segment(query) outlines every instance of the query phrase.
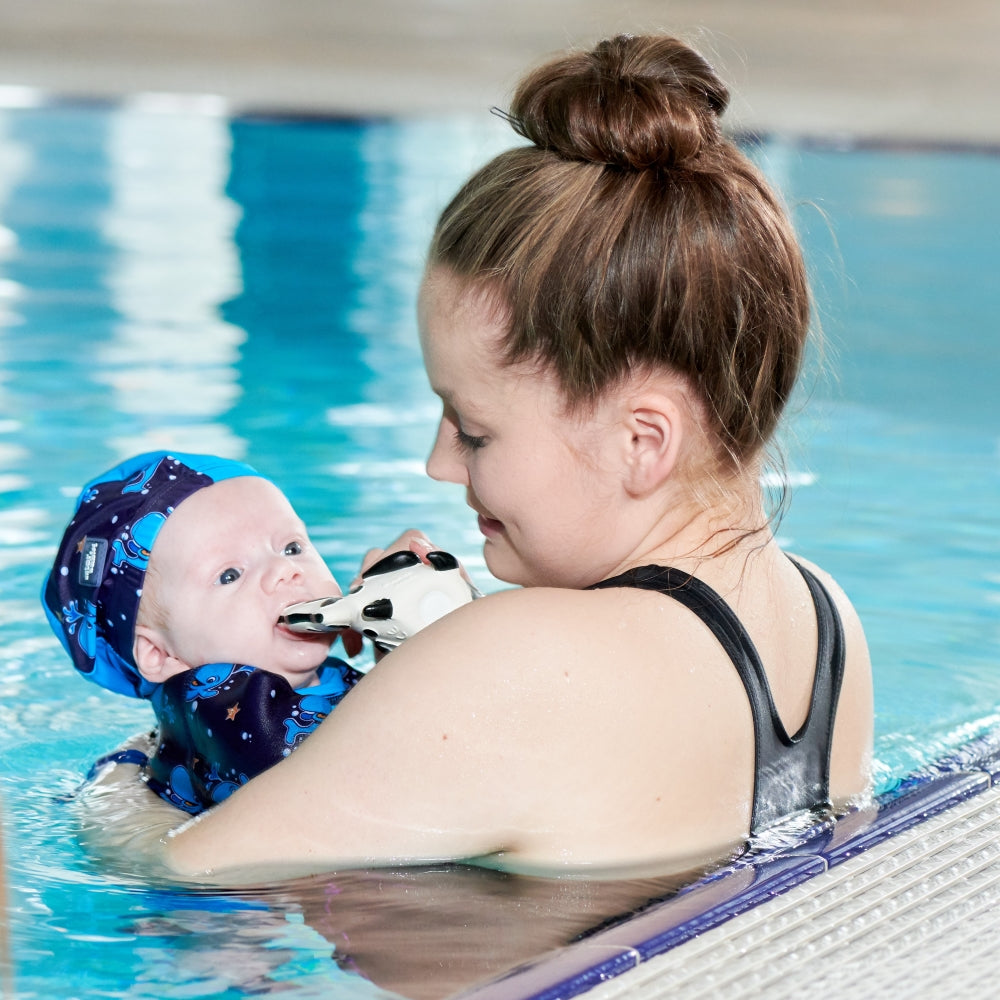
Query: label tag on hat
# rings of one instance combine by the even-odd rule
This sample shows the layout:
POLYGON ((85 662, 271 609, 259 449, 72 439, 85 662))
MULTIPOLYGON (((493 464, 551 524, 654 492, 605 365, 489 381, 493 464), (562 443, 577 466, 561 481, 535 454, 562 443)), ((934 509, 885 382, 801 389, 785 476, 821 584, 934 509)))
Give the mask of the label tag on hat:
POLYGON ((81 544, 81 558, 78 571, 78 582, 81 586, 98 587, 103 580, 104 570, 108 549, 108 543, 105 539, 95 538, 84 538, 81 544))

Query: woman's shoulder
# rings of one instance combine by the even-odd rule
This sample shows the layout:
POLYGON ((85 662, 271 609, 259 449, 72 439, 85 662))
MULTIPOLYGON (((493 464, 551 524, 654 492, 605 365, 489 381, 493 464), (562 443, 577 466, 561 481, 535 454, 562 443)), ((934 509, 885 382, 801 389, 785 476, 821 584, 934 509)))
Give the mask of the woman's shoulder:
MULTIPOLYGON (((702 803, 705 789, 712 788, 727 802, 747 797, 753 758, 749 711, 734 672, 725 665, 711 636, 680 605, 659 594, 627 589, 586 591, 534 588, 497 593, 463 606, 404 642, 369 673, 313 737, 335 755, 343 752, 379 760, 382 771, 395 775, 397 798, 412 784, 434 799, 427 820, 438 822, 460 803, 488 828, 492 823, 505 829, 503 853, 522 859, 556 850, 557 843, 577 843, 581 856, 611 859, 622 851, 644 857, 667 846, 685 856, 718 839, 720 822, 728 839, 737 836, 746 817, 740 812, 719 821, 716 795, 702 803), (628 828, 608 829, 607 815, 630 815, 628 828), (491 790, 488 802, 481 801, 484 786, 491 790), (716 729, 725 736, 705 740, 716 729)), ((465 830, 473 826, 463 811, 454 821, 465 830)), ((430 809, 423 801, 410 803, 414 810, 430 809)))
POLYGON ((862 799, 869 792, 873 749, 873 685, 871 659, 861 618, 844 589, 829 573, 809 561, 796 556, 794 560, 812 573, 826 590, 837 609, 842 624, 845 642, 845 668, 838 699, 831 765, 831 794, 834 802, 842 805, 862 799))
POLYGON ((626 587, 595 591, 534 587, 499 591, 459 608, 412 638, 383 661, 373 675, 389 666, 394 681, 402 674, 410 675, 402 687, 436 684, 447 690, 468 689, 477 700, 491 686, 506 692, 517 691, 520 698, 546 698, 571 678, 581 689, 615 684, 620 701, 672 687, 671 705, 676 705, 691 676, 691 663, 698 662, 701 668, 699 684, 711 685, 713 678, 728 686, 732 680, 718 644, 696 618, 679 603, 662 594, 626 587))
POLYGON ((849 652, 863 653, 867 659, 867 645, 862 624, 857 611, 844 589, 832 575, 820 566, 795 554, 793 561, 811 573, 824 588, 838 611, 844 630, 849 652))
MULTIPOLYGON (((457 631, 480 636, 480 641, 494 642, 501 638, 508 642, 522 641, 534 644, 544 639, 560 646, 572 647, 579 641, 592 642, 595 634, 602 635, 606 643, 613 642, 613 635, 606 634, 609 627, 615 628, 626 618, 652 613, 643 600, 643 593, 634 589, 581 590, 546 587, 532 587, 494 592, 462 608, 445 622, 457 631)), ((666 607, 670 602, 660 601, 666 607)))
POLYGON ((585 631, 603 627, 626 616, 638 614, 647 617, 655 613, 654 608, 665 610, 681 607, 677 602, 654 590, 622 584, 599 589, 577 589, 546 587, 515 588, 492 593, 459 609, 449 617, 451 623, 490 628, 511 626, 511 616, 516 616, 518 625, 530 624, 533 628, 546 631, 554 630, 568 640, 573 635, 564 629, 567 623, 585 631))

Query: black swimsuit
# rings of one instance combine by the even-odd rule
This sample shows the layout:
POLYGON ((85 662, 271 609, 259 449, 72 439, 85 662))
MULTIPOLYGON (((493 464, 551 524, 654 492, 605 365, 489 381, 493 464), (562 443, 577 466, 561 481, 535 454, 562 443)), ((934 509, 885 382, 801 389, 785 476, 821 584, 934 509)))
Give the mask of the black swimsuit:
POLYGON ((807 584, 817 613, 818 653, 809 714, 798 732, 789 737, 777 713, 761 660, 745 628, 725 601, 710 587, 686 573, 668 567, 644 566, 597 584, 590 589, 632 587, 655 591, 677 600, 699 617, 723 645, 743 683, 752 712, 755 735, 755 783, 750 833, 755 834, 781 818, 798 810, 829 806, 830 760, 834 719, 845 666, 845 642, 839 613, 825 588, 809 570, 795 562, 807 584))

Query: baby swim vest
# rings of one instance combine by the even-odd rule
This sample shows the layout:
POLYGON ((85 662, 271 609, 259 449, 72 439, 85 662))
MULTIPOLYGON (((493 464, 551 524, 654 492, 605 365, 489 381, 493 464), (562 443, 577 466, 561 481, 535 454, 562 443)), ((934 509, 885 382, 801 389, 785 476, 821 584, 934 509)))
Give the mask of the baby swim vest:
POLYGON ((810 709, 805 722, 796 734, 787 734, 775 707, 762 662, 744 626, 721 596, 700 580, 676 569, 653 565, 637 568, 589 588, 634 587, 658 592, 677 600, 698 616, 721 643, 741 678, 752 712, 755 735, 755 774, 751 834, 756 834, 783 817, 804 809, 829 808, 830 760, 835 713, 845 666, 845 646, 841 618, 830 596, 814 574, 793 560, 808 586, 817 615, 818 651, 810 709))
POLYGON ((175 675, 159 686, 150 698, 159 723, 157 750, 145 769, 148 786, 172 805, 194 814, 227 798, 238 787, 290 754, 320 723, 364 674, 332 656, 319 668, 319 684, 295 690, 284 677, 257 668, 236 664, 210 664, 175 675))

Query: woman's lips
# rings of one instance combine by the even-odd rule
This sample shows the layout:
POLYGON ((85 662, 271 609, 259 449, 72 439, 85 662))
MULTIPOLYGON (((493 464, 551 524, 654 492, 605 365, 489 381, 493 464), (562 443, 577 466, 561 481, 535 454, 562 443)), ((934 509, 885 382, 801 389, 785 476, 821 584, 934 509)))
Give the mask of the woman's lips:
POLYGON ((478 526, 481 533, 487 537, 492 537, 500 534, 503 530, 503 524, 501 521, 479 514, 478 519, 478 526))

